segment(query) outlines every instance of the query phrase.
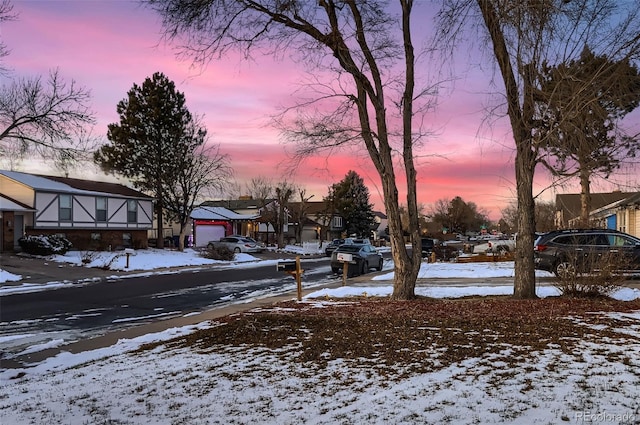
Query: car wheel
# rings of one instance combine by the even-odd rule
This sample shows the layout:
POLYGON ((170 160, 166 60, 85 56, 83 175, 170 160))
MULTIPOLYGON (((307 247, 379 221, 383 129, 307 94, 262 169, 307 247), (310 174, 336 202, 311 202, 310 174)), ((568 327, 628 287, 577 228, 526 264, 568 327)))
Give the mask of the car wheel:
POLYGON ((363 260, 361 263, 360 268, 360 275, 363 275, 367 273, 369 267, 367 262, 363 260))
POLYGON ((235 247, 234 249, 234 253, 240 253, 241 251, 242 250, 238 247, 235 247))
POLYGON ((571 278, 576 276, 577 272, 575 265, 569 261, 564 259, 559 261, 555 266, 554 273, 558 278, 563 279, 571 278))
POLYGON ((338 274, 340 269, 335 267, 332 267, 331 269, 334 274, 338 274))
POLYGON ((382 271, 383 267, 383 259, 381 259, 383 258, 379 259, 378 266, 376 268, 377 271, 382 271))

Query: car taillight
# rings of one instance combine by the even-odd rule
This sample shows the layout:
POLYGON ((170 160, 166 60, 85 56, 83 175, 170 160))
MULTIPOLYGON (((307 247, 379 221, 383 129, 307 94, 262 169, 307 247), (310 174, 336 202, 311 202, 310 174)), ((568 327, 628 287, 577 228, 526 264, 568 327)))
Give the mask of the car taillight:
POLYGON ((536 245, 534 248, 534 250, 539 252, 543 251, 547 249, 547 246, 545 245, 536 245))

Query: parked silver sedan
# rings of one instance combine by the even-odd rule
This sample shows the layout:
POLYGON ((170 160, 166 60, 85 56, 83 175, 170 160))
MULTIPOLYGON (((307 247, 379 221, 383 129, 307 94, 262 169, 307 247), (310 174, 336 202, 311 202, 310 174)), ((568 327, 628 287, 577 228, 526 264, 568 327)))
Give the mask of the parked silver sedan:
POLYGON ((263 248, 257 244, 255 240, 249 238, 238 236, 230 236, 219 239, 219 241, 210 241, 208 244, 208 248, 224 247, 236 253, 257 253, 262 252, 263 248))

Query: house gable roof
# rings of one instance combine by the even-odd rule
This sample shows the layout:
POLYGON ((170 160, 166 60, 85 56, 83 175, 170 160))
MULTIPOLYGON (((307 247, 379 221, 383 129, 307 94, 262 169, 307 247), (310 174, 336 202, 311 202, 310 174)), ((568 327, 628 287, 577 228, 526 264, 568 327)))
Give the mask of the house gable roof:
MULTIPOLYGON (((563 219, 567 222, 570 220, 579 216, 581 207, 580 194, 558 194, 556 197, 556 211, 562 211, 563 219)), ((625 199, 635 194, 635 192, 617 192, 599 193, 591 193, 591 209, 595 210, 618 201, 625 199)))
POLYGON ((618 201, 614 202, 592 210, 590 215, 596 217, 611 214, 613 210, 620 208, 629 207, 635 207, 640 205, 640 192, 636 192, 631 194, 627 197, 618 201))
MULTIPOLYGON (((262 203, 263 202, 255 199, 239 199, 237 200, 219 200, 207 201, 203 202, 200 206, 207 207, 222 207, 231 210, 251 210, 253 209, 258 210, 263 207, 262 203)), ((265 204, 269 204, 275 200, 273 199, 267 199, 265 204)))
POLYGON ((91 195, 102 194, 119 195, 124 197, 152 199, 152 197, 130 188, 121 184, 95 181, 64 177, 33 174, 18 172, 14 171, 0 170, 0 174, 27 186, 37 191, 86 194, 91 195))
POLYGON ((238 220, 254 220, 260 216, 256 214, 239 214, 233 211, 223 207, 217 207, 203 206, 201 205, 193 210, 190 217, 195 220, 219 220, 223 221, 238 220))

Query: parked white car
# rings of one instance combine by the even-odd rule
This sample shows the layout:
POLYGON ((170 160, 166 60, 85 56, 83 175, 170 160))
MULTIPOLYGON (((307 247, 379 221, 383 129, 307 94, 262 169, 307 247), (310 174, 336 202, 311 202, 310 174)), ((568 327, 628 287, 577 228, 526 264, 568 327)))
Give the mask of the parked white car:
POLYGON ((258 253, 263 251, 263 247, 259 245, 256 241, 251 238, 239 236, 229 236, 222 238, 218 241, 210 241, 207 246, 209 248, 224 247, 236 253, 258 253))

